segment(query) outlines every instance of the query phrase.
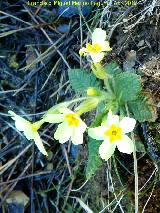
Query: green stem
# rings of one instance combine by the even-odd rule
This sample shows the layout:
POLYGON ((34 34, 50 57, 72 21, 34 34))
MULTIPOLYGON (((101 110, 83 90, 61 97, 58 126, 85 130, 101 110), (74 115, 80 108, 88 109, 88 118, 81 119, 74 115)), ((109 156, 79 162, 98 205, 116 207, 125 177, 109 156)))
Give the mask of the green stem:
POLYGON ((104 84, 108 92, 113 96, 114 94, 109 83, 108 78, 107 76, 104 80, 104 84))
MULTIPOLYGON (((133 142, 134 146, 133 156, 134 162, 134 167, 135 181, 135 213, 138 213, 138 175, 137 164, 136 149, 134 134, 135 133, 131 132, 131 138, 133 142)), ((125 106, 128 118, 130 116, 127 104, 125 106)))

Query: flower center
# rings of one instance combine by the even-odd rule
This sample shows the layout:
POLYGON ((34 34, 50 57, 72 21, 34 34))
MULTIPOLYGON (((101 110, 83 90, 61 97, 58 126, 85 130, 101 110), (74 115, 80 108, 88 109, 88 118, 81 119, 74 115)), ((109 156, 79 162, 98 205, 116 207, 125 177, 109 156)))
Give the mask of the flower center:
POLYGON ((122 135, 121 137, 122 129, 113 124, 112 124, 109 129, 104 132, 104 135, 108 137, 109 137, 109 139, 110 143, 111 143, 117 140, 121 140, 122 135))
POLYGON ((71 126, 72 125, 77 127, 79 123, 79 121, 76 117, 75 119, 75 115, 70 113, 71 114, 66 114, 65 116, 66 120, 67 118, 68 126, 71 126))
POLYGON ((86 46, 87 51, 90 53, 97 53, 101 52, 101 48, 99 44, 92 44, 94 45, 87 43, 86 46))
POLYGON ((36 131, 40 128, 36 125, 34 124, 33 123, 31 128, 33 133, 38 132, 36 131))

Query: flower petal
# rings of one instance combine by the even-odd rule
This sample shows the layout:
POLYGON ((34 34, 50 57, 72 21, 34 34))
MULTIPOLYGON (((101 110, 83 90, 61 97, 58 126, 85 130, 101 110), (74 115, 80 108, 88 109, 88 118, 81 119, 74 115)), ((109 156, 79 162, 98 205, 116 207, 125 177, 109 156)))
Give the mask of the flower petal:
POLYGON ((102 61, 102 60, 104 57, 104 53, 100 52, 101 53, 90 53, 91 59, 92 57, 93 62, 97 63, 101 61, 102 61))
POLYGON ((15 120, 15 124, 16 128, 20 131, 24 131, 30 127, 31 125, 31 123, 20 116, 16 114, 12 111, 8 111, 8 112, 12 117, 13 120, 15 120))
POLYGON ((98 126, 100 127, 90 128, 88 130, 88 135, 92 138, 96 139, 97 140, 103 140, 104 138, 104 133, 106 129, 106 128, 102 126, 98 126))
POLYGON ((112 115, 109 119, 109 123, 112 124, 118 125, 119 123, 119 116, 117 115, 112 115))
POLYGON ((122 130, 123 134, 128 133, 132 131, 133 131, 134 128, 136 123, 136 120, 132 118, 126 117, 124 117, 120 122, 120 126, 122 130))
POLYGON ((100 41, 104 41, 106 38, 106 31, 105 31, 100 28, 96 28, 92 34, 92 44, 97 44, 95 43, 99 44, 100 41))
POLYGON ((59 124, 57 129, 54 135, 54 137, 57 141, 58 139, 60 143, 64 143, 69 140, 70 137, 72 133, 72 128, 68 127, 67 123, 66 122, 62 122, 64 123, 59 124))
POLYGON ((24 133, 25 137, 29 140, 35 139, 34 138, 35 131, 34 133, 31 128, 29 128, 25 130, 24 133))
POLYGON ((119 116, 117 115, 113 115, 111 109, 108 114, 106 122, 104 120, 102 124, 103 125, 104 125, 108 127, 113 124, 117 126, 119 126, 119 116))
POLYGON ((87 127, 87 125, 79 118, 78 117, 79 122, 78 127, 79 131, 83 133, 83 131, 84 133, 87 127))
POLYGON ((110 46, 109 41, 105 41, 101 43, 101 44, 102 51, 107 51, 107 52, 112 50, 112 48, 110 48, 110 46))
POLYGON ((64 121, 64 115, 60 114, 48 114, 44 117, 44 121, 50 123, 59 123, 64 121))
POLYGON ((80 130, 74 127, 73 130, 71 137, 72 143, 76 145, 81 144, 83 144, 83 132, 79 131, 80 130))
POLYGON ((107 161, 113 154, 115 150, 116 146, 115 143, 110 143, 108 139, 104 139, 106 140, 100 145, 99 149, 99 153, 101 158, 107 161))
POLYGON ((127 135, 123 135, 121 140, 117 141, 115 141, 115 145, 116 144, 119 151, 123 153, 131 154, 134 150, 134 146, 133 142, 127 135))
POLYGON ((48 156, 48 155, 45 149, 41 139, 38 133, 35 133, 34 136, 34 138, 33 138, 36 145, 40 152, 45 155, 48 156))
POLYGON ((87 50, 87 49, 83 47, 83 49, 82 47, 79 51, 79 55, 82 56, 86 54, 87 50))
POLYGON ((57 110, 61 113, 66 114, 73 113, 74 115, 74 112, 67 108, 60 108, 57 110))

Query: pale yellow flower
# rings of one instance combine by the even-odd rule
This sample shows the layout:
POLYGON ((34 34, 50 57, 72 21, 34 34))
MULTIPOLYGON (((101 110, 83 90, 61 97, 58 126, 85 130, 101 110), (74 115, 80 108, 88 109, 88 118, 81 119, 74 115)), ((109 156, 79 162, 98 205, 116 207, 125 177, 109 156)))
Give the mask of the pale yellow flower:
POLYGON ((71 139, 72 143, 76 145, 84 143, 83 142, 83 134, 85 131, 87 127, 86 125, 80 118, 77 114, 67 108, 61 108, 57 111, 61 112, 58 114, 47 114, 44 118, 45 122, 54 123, 62 123, 60 124, 59 124, 57 129, 54 135, 55 140, 59 140, 60 143, 64 143, 70 139, 71 139))
POLYGON ((34 140, 35 143, 40 152, 45 155, 48 155, 43 145, 42 141, 38 132, 38 130, 43 123, 44 123, 43 120, 37 121, 39 122, 32 123, 26 120, 20 116, 15 114, 13 111, 8 111, 8 112, 12 117, 13 120, 15 120, 15 125, 18 130, 23 132, 25 136, 28 140, 34 140))
POLYGON ((112 156, 114 152, 116 147, 117 147, 119 151, 124 153, 131 154, 134 150, 134 146, 133 141, 125 134, 130 132, 134 129, 136 122, 136 120, 132 118, 126 117, 125 117, 121 120, 120 120, 118 115, 112 115, 112 114, 111 110, 108 114, 107 120, 104 122, 102 122, 101 126, 93 128, 90 128, 88 131, 89 136, 97 140, 103 140, 103 141, 99 148, 99 153, 102 159, 107 160, 112 156))
POLYGON ((84 47, 80 49, 79 53, 81 56, 84 55, 90 55, 94 63, 100 62, 104 57, 104 52, 107 52, 112 50, 112 47, 111 49, 108 41, 106 41, 107 36, 106 35, 106 31, 105 31, 100 28, 96 28, 93 33, 92 36, 92 44, 88 43, 87 42, 85 49, 84 47))

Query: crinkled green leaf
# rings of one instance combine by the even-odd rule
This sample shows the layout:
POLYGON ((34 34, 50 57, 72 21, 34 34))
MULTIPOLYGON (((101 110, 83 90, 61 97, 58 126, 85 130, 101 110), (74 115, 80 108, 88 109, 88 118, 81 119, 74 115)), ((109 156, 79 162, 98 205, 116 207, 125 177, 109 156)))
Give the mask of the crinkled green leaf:
MULTIPOLYGON (((99 154, 99 146, 101 145, 102 141, 98 141, 89 137, 88 144, 88 160, 86 170, 86 178, 88 179, 92 178, 91 177, 102 164, 102 161, 99 154)), ((96 127, 100 125, 102 121, 103 116, 104 118, 104 113, 99 113, 96 118, 93 122, 91 126, 89 127, 93 128, 96 127)))
POLYGON ((129 101, 135 100, 141 91, 141 86, 140 77, 138 75, 131 73, 123 72, 125 73, 121 73, 115 76, 112 81, 113 89, 117 100, 119 100, 119 102, 123 104, 129 101))
POLYGON ((107 74, 113 75, 118 74, 122 72, 122 69, 121 69, 116 61, 112 61, 112 62, 104 66, 104 70, 108 73, 107 74))
POLYGON ((128 103, 129 109, 133 114, 135 119, 139 121, 139 122, 150 121, 155 121, 155 120, 157 117, 156 110, 152 102, 148 98, 143 96, 139 96, 136 100, 133 101, 128 103))
POLYGON ((88 73, 87 70, 77 69, 70 69, 68 70, 69 80, 71 85, 73 89, 77 92, 82 92, 86 91, 88 87, 99 87, 99 85, 98 81, 97 81, 95 76, 91 73, 88 73))
POLYGON ((100 157, 99 154, 98 149, 99 151, 99 146, 101 145, 101 141, 98 141, 89 137, 88 144, 88 159, 86 171, 86 178, 88 179, 92 178, 91 177, 100 166, 101 166, 102 162, 100 157))

